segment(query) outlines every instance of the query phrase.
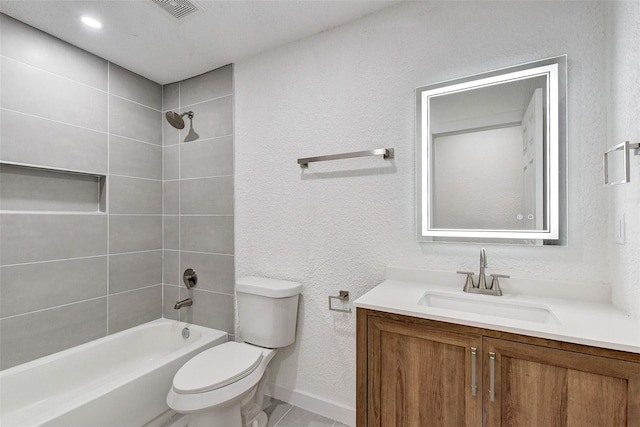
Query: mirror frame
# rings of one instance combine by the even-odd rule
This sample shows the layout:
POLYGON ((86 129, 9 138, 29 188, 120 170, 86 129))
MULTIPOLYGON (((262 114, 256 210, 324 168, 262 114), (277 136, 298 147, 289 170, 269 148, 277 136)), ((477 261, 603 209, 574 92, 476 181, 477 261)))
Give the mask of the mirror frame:
POLYGON ((567 55, 546 59, 420 87, 416 89, 416 109, 417 142, 416 147, 417 195, 416 199, 417 237, 419 242, 462 242, 503 243, 554 244, 564 244, 566 239, 566 86, 567 55), (547 208, 545 212, 546 227, 542 230, 473 229, 435 228, 431 227, 431 214, 434 209, 431 198, 433 180, 431 176, 430 160, 432 156, 432 135, 430 131, 429 98, 437 96, 540 76, 546 76, 547 80, 546 125, 544 131, 546 139, 545 156, 545 200, 547 208))

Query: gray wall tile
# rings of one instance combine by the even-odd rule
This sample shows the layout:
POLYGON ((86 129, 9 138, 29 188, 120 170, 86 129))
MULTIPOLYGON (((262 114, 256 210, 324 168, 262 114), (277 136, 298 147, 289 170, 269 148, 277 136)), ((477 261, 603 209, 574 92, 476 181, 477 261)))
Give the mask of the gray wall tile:
POLYGON ((157 251, 141 252, 113 255, 109 256, 109 294, 127 291, 162 283, 162 251, 158 250, 157 251))
POLYGON ((163 283, 177 286, 181 285, 180 271, 180 252, 175 250, 163 250, 163 283))
MULTIPOLYGON (((165 285, 165 291, 172 294, 172 300, 194 297, 194 307, 180 310, 179 319, 233 332, 234 312, 233 207, 233 81, 233 66, 228 66, 176 84, 164 86, 163 111, 172 110, 182 113, 190 110, 194 112, 193 129, 199 136, 198 140, 185 142, 191 123, 186 119, 186 128, 178 132, 163 119, 164 171, 163 177, 164 217, 164 281, 178 282, 179 287, 165 285), (195 268, 199 275, 198 288, 190 291, 181 284, 181 272, 188 267, 195 268), (181 255, 177 266, 176 254, 181 255)), ((164 306, 165 316, 176 316, 170 304, 165 299, 164 306)))
POLYGON ((169 285, 163 285, 163 317, 169 319, 175 320, 179 320, 179 311, 173 308, 175 303, 180 300, 179 297, 179 289, 177 286, 169 285))
POLYGON ((234 254, 233 226, 233 217, 225 216, 180 216, 180 240, 181 250, 225 254, 234 254))
POLYGON ((162 214, 162 181, 115 176, 110 177, 109 189, 110 203, 110 213, 115 214, 162 214))
POLYGON ((2 57, 0 63, 2 68, 1 91, 0 105, 5 108, 71 124, 94 130, 107 131, 107 96, 105 92, 89 87, 27 65, 2 57))
POLYGON ((187 268, 191 268, 195 270, 198 276, 197 289, 214 291, 233 295, 235 287, 234 270, 234 257, 231 255, 223 255, 199 253, 180 251, 180 270, 183 271, 187 268))
POLYGON ((169 84, 163 86, 163 102, 162 109, 164 112, 177 109, 179 106, 179 87, 180 83, 176 82, 176 83, 169 84))
POLYGON ((232 175, 234 170, 233 167, 234 160, 233 153, 233 136, 228 136, 219 138, 204 140, 181 144, 180 147, 180 170, 181 178, 191 178, 232 175))
POLYGON ((109 142, 109 172, 113 174, 153 179, 162 179, 162 147, 152 144, 116 136, 111 136, 109 142))
POLYGON ((233 65, 228 65, 217 69, 189 79, 180 82, 180 100, 181 106, 187 106, 231 94, 233 81, 233 65))
POLYGON ((107 256, 47 262, 0 267, 0 275, 2 279, 0 283, 0 317, 11 316, 94 298, 106 295, 107 256))
POLYGON ((162 114, 158 111, 112 95, 109 98, 109 133, 159 145, 162 144, 161 118, 162 114))
POLYGON ((163 147, 163 179, 166 180, 179 179, 179 145, 174 145, 170 146, 163 147))
MULTIPOLYGON (((233 119, 232 96, 228 96, 220 98, 194 105, 190 107, 181 107, 181 113, 189 110, 193 111, 194 115, 192 123, 195 132, 199 135, 200 139, 205 139, 222 136, 231 135, 233 132, 233 119)), ((187 120, 185 128, 180 131, 180 140, 184 141, 189 131, 189 121, 187 120)))
POLYGON ((86 301, 51 309, 8 318, 0 320, 0 369, 5 369, 18 364, 100 338, 106 335, 107 310, 106 297, 102 297, 94 300, 86 301))
POLYGON ((174 181, 164 181, 163 186, 163 201, 164 205, 163 212, 166 215, 175 215, 179 214, 179 194, 180 182, 176 180, 174 181))
POLYGON ((0 110, 0 139, 2 143, 0 154, 2 160, 29 164, 39 166, 63 168, 105 174, 107 170, 107 134, 36 117, 7 110, 0 110))
POLYGON ((164 112, 162 118, 162 131, 163 145, 167 146, 168 145, 175 145, 181 142, 180 138, 180 134, 179 130, 170 125, 166 119, 164 112))
POLYGON ((100 181, 98 177, 83 174, 67 173, 7 165, 0 165, 0 210, 21 211, 50 211, 95 212, 100 211, 100 181))
POLYGON ((109 92, 113 94, 144 105, 151 108, 158 110, 162 109, 162 86, 150 80, 121 67, 113 63, 109 63, 109 92))
POLYGON ((109 236, 109 250, 111 254, 162 249, 162 216, 134 215, 110 215, 109 236))
POLYGON ((165 215, 163 218, 164 223, 163 234, 163 239, 164 249, 170 249, 179 250, 179 216, 173 216, 165 215))
POLYGON ((162 284, 150 287, 109 296, 109 335, 162 317, 162 284))
POLYGON ((59 75, 105 91, 107 90, 107 61, 27 25, 5 15, 0 15, 0 49, 3 55, 59 75))
POLYGON ((4 265, 41 261, 82 257, 106 254, 107 230, 107 216, 102 214, 73 215, 55 214, 9 214, 5 213, 0 215, 0 227, 2 234, 0 241, 0 259, 4 265))
POLYGON ((180 309, 180 320, 224 331, 228 333, 234 333, 235 309, 234 297, 230 295, 194 289, 183 293, 181 288, 180 298, 183 299, 189 295, 193 300, 193 306, 180 309))
POLYGON ((223 177, 193 179, 183 180, 180 181, 180 204, 181 214, 200 214, 233 215, 233 204, 234 198, 233 187, 233 176, 223 177))

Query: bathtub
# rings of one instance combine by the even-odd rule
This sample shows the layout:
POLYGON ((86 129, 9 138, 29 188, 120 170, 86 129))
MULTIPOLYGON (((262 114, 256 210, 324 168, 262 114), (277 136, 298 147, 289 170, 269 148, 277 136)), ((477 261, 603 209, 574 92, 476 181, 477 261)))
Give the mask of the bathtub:
POLYGON ((0 372, 0 426, 5 427, 43 426, 86 427, 135 427, 160 425, 172 413, 166 404, 166 396, 171 386, 174 375, 183 364, 197 353, 227 341, 227 334, 221 331, 165 319, 160 319, 5 370, 0 372), (189 326, 190 336, 185 340, 182 335, 184 326, 189 326))

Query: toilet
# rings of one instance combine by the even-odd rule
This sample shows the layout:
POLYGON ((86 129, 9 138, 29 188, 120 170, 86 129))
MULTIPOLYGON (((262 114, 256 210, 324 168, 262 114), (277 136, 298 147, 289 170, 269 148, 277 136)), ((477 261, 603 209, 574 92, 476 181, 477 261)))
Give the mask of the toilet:
POLYGON ((236 281, 236 287, 239 327, 243 342, 228 342, 203 351, 191 359, 180 368, 174 377, 172 387, 167 396, 167 405, 175 411, 189 416, 188 427, 265 427, 268 420, 262 409, 264 384, 267 377, 269 363, 279 348, 291 345, 295 339, 299 295, 302 287, 300 283, 274 279, 250 276, 236 281))

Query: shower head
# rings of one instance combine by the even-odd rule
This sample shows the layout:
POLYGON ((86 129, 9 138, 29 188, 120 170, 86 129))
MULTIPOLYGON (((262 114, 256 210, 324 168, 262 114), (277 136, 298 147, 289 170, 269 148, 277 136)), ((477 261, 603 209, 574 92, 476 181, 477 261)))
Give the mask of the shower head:
POLYGON ((191 110, 182 114, 178 114, 177 112, 170 111, 166 113, 166 118, 169 123, 176 129, 182 129, 186 126, 182 117, 187 115, 189 119, 192 119, 194 114, 191 110))

